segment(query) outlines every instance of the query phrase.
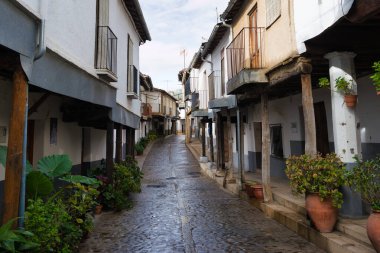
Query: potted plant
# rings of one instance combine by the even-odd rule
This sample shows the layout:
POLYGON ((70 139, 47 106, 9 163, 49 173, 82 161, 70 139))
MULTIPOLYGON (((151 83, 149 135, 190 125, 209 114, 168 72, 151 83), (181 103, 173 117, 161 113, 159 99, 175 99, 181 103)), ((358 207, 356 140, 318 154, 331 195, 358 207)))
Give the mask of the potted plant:
MULTIPOLYGON (((343 77, 339 76, 335 81, 335 88, 344 95, 344 100, 347 106, 348 107, 353 108, 351 107, 355 107, 357 100, 357 96, 354 91, 353 89, 353 85, 352 80, 347 80, 343 77)), ((319 86, 322 88, 329 88, 330 86, 329 80, 325 77, 319 79, 319 86)))
POLYGON ((374 83, 373 83, 377 92, 377 95, 380 95, 380 61, 377 61, 376 63, 375 61, 372 67, 375 72, 374 73, 370 78, 372 79, 374 83))
POLYGON ((255 181, 246 181, 245 184, 245 190, 247 194, 250 198, 255 198, 261 201, 264 199, 263 194, 263 188, 261 184, 255 181))
POLYGON ((371 205, 372 212, 368 219, 367 226, 367 233, 369 238, 377 252, 380 252, 380 155, 376 158, 371 160, 363 161, 355 157, 357 165, 350 171, 349 171, 347 176, 349 185, 356 191, 360 193, 362 198, 366 202, 371 205))
POLYGON ((135 148, 137 155, 142 155, 144 150, 144 146, 141 144, 143 143, 137 142, 135 146, 135 148))
POLYGON ((343 202, 343 196, 339 189, 346 182, 345 175, 345 168, 339 157, 336 154, 332 153, 323 157, 319 154, 314 156, 309 155, 293 156, 287 159, 286 164, 286 174, 290 180, 290 185, 293 191, 306 195, 306 210, 317 230, 321 232, 332 232, 336 222, 338 213, 338 208, 340 208, 343 202))

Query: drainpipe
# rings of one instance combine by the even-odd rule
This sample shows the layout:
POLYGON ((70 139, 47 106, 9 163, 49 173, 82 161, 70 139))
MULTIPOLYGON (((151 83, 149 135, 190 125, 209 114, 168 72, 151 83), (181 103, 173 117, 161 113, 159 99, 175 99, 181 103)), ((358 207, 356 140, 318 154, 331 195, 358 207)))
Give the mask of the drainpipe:
POLYGON ((233 29, 231 25, 226 23, 224 19, 220 20, 222 21, 222 24, 221 25, 226 27, 230 29, 230 38, 232 42, 233 36, 233 29))
MULTIPOLYGON (((29 86, 27 86, 27 99, 25 109, 25 119, 23 137, 23 146, 22 151, 23 149, 22 162, 22 173, 19 206, 19 216, 20 218, 18 223, 20 228, 24 228, 25 215, 26 187, 26 177, 27 155, 27 141, 28 119, 28 115, 29 105, 28 107, 29 86)), ((40 59, 46 52, 45 32, 45 28, 47 9, 47 0, 40 0, 40 10, 41 20, 39 26, 39 31, 38 44, 33 61, 40 59)))

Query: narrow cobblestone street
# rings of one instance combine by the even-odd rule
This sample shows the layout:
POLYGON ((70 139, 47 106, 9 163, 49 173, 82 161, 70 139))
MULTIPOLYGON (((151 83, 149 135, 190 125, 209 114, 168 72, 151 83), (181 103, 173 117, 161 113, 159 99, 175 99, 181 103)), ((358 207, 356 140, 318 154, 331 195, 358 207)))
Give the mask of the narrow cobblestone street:
POLYGON ((95 230, 81 247, 81 252, 245 252, 311 252, 316 253, 322 251, 281 225, 266 217, 261 212, 244 201, 226 192, 212 181, 201 174, 198 162, 186 147, 183 136, 172 136, 163 140, 159 140, 152 148, 150 153, 147 157, 143 168, 144 176, 142 193, 134 195, 134 206, 132 210, 116 213, 103 213, 96 223, 95 230))

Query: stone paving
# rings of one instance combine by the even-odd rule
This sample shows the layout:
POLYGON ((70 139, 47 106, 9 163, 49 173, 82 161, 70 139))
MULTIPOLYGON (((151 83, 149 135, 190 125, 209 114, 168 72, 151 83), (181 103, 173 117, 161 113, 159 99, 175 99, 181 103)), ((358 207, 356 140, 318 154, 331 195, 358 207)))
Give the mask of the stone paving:
POLYGON ((309 252, 318 253, 322 251, 275 221, 265 217, 263 213, 246 202, 226 192, 215 183, 201 174, 198 162, 192 155, 185 145, 183 136, 172 136, 155 143, 146 159, 143 168, 144 176, 142 192, 133 196, 135 203, 133 209, 117 213, 104 213, 97 220, 95 229, 90 236, 81 246, 81 252, 205 252, 287 252, 291 253, 302 252, 309 252))

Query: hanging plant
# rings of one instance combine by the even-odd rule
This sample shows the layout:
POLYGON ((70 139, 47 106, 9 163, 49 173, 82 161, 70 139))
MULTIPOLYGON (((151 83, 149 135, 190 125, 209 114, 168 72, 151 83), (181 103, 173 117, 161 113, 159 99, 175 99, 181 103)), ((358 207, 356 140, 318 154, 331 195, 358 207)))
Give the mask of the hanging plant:
POLYGON ((374 71, 375 71, 373 75, 369 77, 373 80, 373 85, 374 85, 377 92, 377 95, 380 95, 380 61, 377 61, 376 63, 375 61, 372 67, 374 71))

